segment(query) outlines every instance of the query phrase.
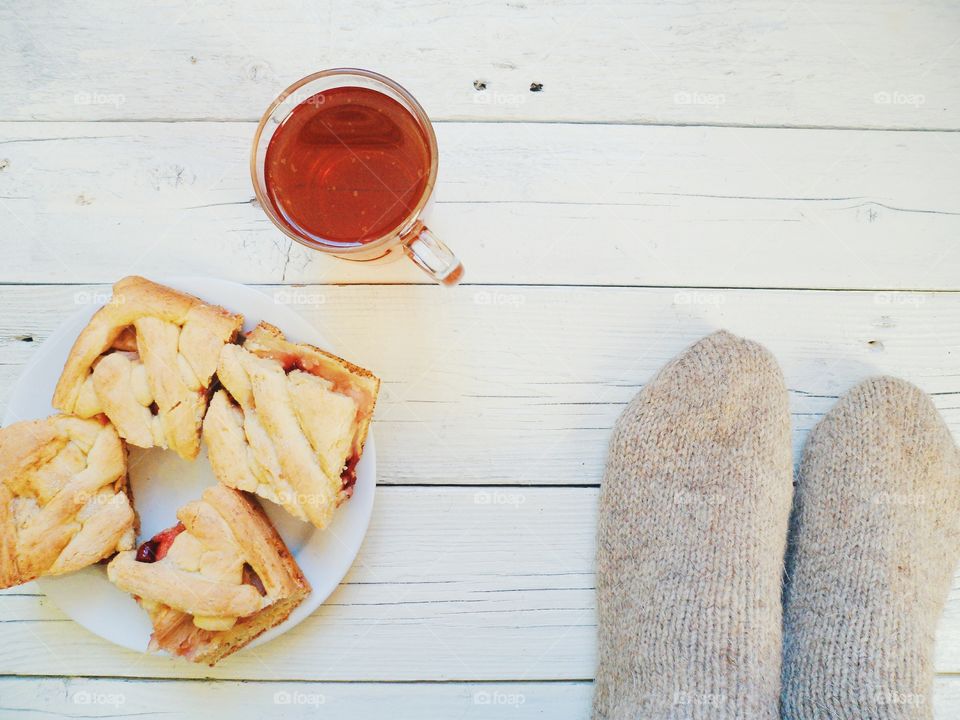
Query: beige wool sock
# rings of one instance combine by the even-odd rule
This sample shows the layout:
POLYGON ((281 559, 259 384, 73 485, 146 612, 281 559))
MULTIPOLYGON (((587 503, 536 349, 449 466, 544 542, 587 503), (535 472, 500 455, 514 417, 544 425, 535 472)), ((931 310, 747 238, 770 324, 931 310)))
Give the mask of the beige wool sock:
POLYGON ((894 378, 878 377, 864 382, 845 395, 811 433, 805 447, 797 483, 784 602, 784 649, 782 717, 788 720, 914 720, 931 717, 932 653, 936 626, 948 592, 960 549, 960 458, 953 439, 929 398, 914 386, 894 378))
POLYGON ((792 470, 787 392, 778 365, 763 347, 721 331, 698 342, 668 364, 629 404, 615 427, 600 498, 597 568, 599 663, 594 698, 595 719, 657 720, 664 718, 772 720, 778 717, 781 650, 781 583, 792 492, 792 470))

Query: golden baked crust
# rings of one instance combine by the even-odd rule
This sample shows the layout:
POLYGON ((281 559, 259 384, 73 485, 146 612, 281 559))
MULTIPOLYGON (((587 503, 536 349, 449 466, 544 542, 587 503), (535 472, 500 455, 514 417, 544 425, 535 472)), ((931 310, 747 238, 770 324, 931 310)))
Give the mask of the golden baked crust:
POLYGON ((201 500, 190 502, 177 513, 181 525, 171 530, 175 535, 164 556, 152 562, 139 560, 137 551, 122 552, 108 565, 108 576, 119 588, 135 595, 150 615, 154 628, 149 649, 161 649, 192 661, 212 665, 287 618, 311 590, 308 582, 257 502, 234 490, 219 484, 205 489, 201 500))
POLYGON ((355 469, 362 453, 379 390, 379 379, 366 370, 312 346, 287 342, 277 328, 262 322, 246 336, 243 346, 227 345, 221 351, 216 375, 224 388, 215 393, 204 421, 203 436, 215 475, 225 485, 251 492, 284 506, 293 515, 322 528, 328 524, 336 507, 351 495, 355 479, 355 469))
POLYGON ((125 449, 114 428, 104 420, 58 415, 41 420, 22 421, 0 430, 0 589, 18 585, 43 575, 58 575, 86 567, 134 546, 136 518, 128 496, 125 449))
POLYGON ((112 421, 121 437, 138 447, 169 447, 186 459, 195 458, 199 451, 201 425, 221 348, 235 339, 243 323, 242 316, 205 303, 197 298, 133 275, 115 283, 111 300, 95 314, 75 341, 54 393, 53 407, 86 418, 103 413, 112 421))

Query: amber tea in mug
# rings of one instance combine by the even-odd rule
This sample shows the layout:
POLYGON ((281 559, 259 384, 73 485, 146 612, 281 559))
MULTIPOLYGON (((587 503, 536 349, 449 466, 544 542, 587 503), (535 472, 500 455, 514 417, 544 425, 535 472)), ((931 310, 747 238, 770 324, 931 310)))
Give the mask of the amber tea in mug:
POLYGON ((436 138, 423 110, 404 89, 380 75, 358 70, 333 70, 305 78, 278 98, 262 119, 255 141, 251 165, 257 196, 268 215, 282 231, 303 244, 348 259, 368 260, 380 258, 399 248, 440 283, 455 284, 463 275, 462 264, 418 219, 437 179, 436 138))

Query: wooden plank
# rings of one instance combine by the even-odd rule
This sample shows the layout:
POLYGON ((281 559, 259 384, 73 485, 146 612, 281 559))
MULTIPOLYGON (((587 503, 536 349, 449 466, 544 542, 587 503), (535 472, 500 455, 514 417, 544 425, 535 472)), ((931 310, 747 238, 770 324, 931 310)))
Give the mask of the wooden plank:
MULTIPOLYGON (((381 717, 387 712, 396 720, 420 720, 425 717, 486 718, 502 714, 516 719, 543 718, 570 720, 588 717, 593 690, 590 682, 562 682, 401 684, 273 682, 223 682, 211 683, 84 678, 0 679, 0 711, 8 718, 33 717, 36 712, 51 717, 108 717, 159 714, 171 719, 196 717, 197 708, 216 708, 217 715, 242 720, 269 717, 303 717, 321 713, 344 717, 381 717)), ((933 716, 935 720, 952 720, 960 715, 960 678, 941 676, 935 682, 933 716)))
MULTIPOLYGON (((438 127, 443 156, 431 225, 462 255, 470 283, 832 288, 956 289, 960 273, 960 201, 957 196, 959 133, 780 130, 614 126, 455 123, 438 127)), ((408 261, 376 266, 333 259, 291 242, 274 227, 254 202, 247 164, 251 123, 6 123, 0 148, 0 213, 5 219, 0 282, 109 282, 129 272, 164 274, 190 271, 249 282, 297 283, 428 282, 408 261)))
MULTIPOLYGON (((887 373, 907 378, 932 394, 951 428, 960 436, 960 293, 921 293, 529 287, 441 288, 430 286, 263 287, 263 291, 313 321, 343 355, 376 371, 384 380, 376 423, 381 484, 449 483, 598 484, 610 431, 623 406, 672 356, 713 329, 723 327, 766 344, 781 362, 791 394, 794 450, 798 453, 808 429, 833 405, 836 397, 870 374, 887 373)), ((7 286, 0 293, 0 388, 7 389, 43 339, 81 304, 110 293, 105 286, 7 286)))
MULTIPOLYGON (((83 718, 113 717, 157 714, 169 719, 197 717, 199 707, 215 711, 216 716, 243 720, 270 717, 382 717, 387 714, 395 720, 421 720, 425 718, 489 718, 495 714, 523 720, 530 718, 582 718, 588 714, 593 690, 590 682, 452 683, 418 685, 402 684, 269 682, 216 682, 154 681, 82 678, 0 679, 0 712, 6 718, 33 717, 36 712, 46 717, 83 718)), ((951 686, 945 682, 936 689, 951 704, 951 686)))
MULTIPOLYGON (((406 681, 592 679, 595 665, 595 631, 593 563, 597 489, 589 488, 401 488, 381 487, 371 528, 354 568, 328 602, 295 630, 266 645, 237 655, 212 669, 122 650, 88 634, 27 586, 0 594, 0 674, 87 675, 284 680, 401 680, 406 681)), ((960 672, 960 579, 958 575, 938 634, 937 671, 947 673, 960 672)))
POLYGON ((374 522, 345 585, 295 631, 269 644, 238 655, 212 669, 121 650, 88 634, 44 600, 22 593, 0 594, 0 674, 31 674, 284 679, 387 680, 519 679, 590 678, 593 664, 592 553, 595 490, 511 494, 512 490, 382 488, 377 499, 374 522))
POLYGON ((413 5, 371 0, 294 5, 277 2, 213 4, 174 0, 139 9, 135 23, 114 1, 63 7, 57 4, 6 5, 0 12, 0 37, 6 81, 0 89, 1 118, 21 120, 166 119, 257 119, 271 99, 297 78, 325 67, 349 65, 377 69, 408 85, 435 118, 639 123, 957 128, 960 121, 960 56, 956 44, 960 10, 952 0, 928 0, 914 3, 880 0, 865 8, 858 2, 767 0, 621 2, 605 3, 485 0, 455 9, 439 0, 413 5))

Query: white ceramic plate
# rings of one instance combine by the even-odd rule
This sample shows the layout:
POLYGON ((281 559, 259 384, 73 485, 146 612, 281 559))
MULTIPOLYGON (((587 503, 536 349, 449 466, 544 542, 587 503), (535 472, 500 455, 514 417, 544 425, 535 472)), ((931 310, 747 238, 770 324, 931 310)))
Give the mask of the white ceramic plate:
MULTIPOLYGON (((357 468, 357 481, 352 498, 339 508, 331 525, 322 532, 292 517, 272 502, 261 502, 312 586, 312 592, 285 622, 261 635, 250 645, 258 645, 293 628, 324 602, 346 574, 361 546, 372 511, 376 483, 375 450, 372 430, 357 468)), ((131 597, 108 582, 104 565, 97 565, 67 576, 42 578, 36 582, 45 594, 69 617, 97 635, 129 649, 146 651, 152 627, 146 614, 131 597)), ((203 489, 216 482, 204 450, 194 462, 184 461, 170 450, 130 448, 129 464, 133 495, 141 524, 138 543, 176 523, 176 509, 201 495, 203 489)), ((107 297, 88 303, 90 296, 80 293, 77 300, 85 306, 47 339, 22 373, 12 392, 4 420, 4 427, 18 420, 43 418, 57 411, 50 404, 54 388, 75 338, 107 297)), ((350 357, 349 348, 330 348, 319 331, 289 308, 259 291, 233 282, 209 278, 173 278, 159 281, 245 316, 245 330, 249 330, 262 319, 276 326, 292 341, 308 343, 350 357)))

